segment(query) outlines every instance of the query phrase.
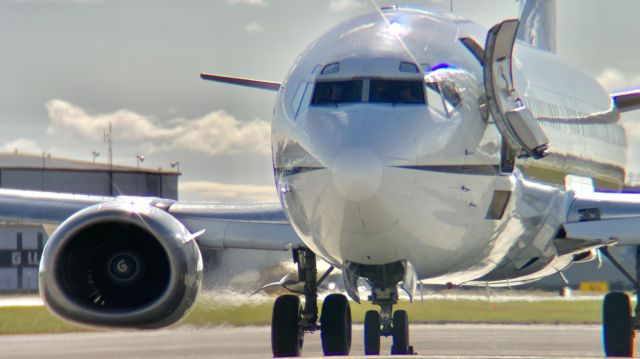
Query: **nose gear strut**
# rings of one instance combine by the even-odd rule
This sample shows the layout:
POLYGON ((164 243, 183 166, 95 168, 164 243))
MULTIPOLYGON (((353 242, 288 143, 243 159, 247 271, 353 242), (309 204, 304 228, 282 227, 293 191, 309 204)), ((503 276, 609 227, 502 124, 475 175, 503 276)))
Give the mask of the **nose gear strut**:
POLYGON ((401 261, 385 265, 363 265, 348 263, 343 270, 349 273, 345 276, 350 278, 360 276, 366 279, 371 288, 371 294, 368 299, 372 304, 380 306, 379 312, 373 310, 366 312, 364 326, 365 355, 380 355, 380 336, 388 337, 392 335, 393 341, 391 349, 391 355, 408 355, 415 354, 413 348, 409 343, 409 322, 407 312, 403 310, 393 311, 393 306, 398 303, 398 283, 412 277, 406 275, 406 271, 413 271, 412 267, 407 263, 401 261))

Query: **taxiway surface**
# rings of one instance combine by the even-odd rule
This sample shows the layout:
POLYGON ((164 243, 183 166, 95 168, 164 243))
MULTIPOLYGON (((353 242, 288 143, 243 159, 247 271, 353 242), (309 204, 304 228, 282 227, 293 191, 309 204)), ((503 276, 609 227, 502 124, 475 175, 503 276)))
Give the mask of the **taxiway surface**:
MULTIPOLYGON (((0 358, 96 359, 131 358, 148 359, 175 358, 238 358, 271 358, 269 327, 255 327, 233 328, 218 327, 205 329, 181 328, 148 332, 117 332, 38 335, 0 336, 0 358)), ((579 357, 602 357, 600 328, 595 326, 511 325, 414 325, 412 329, 412 342, 420 357, 437 358, 459 357, 464 358, 554 357, 558 358, 579 357)), ((322 357, 319 334, 305 336, 304 357, 322 357)), ((362 326, 354 326, 352 352, 353 357, 363 355, 362 326)), ((391 343, 391 339, 383 339, 382 347, 387 353, 391 343)))

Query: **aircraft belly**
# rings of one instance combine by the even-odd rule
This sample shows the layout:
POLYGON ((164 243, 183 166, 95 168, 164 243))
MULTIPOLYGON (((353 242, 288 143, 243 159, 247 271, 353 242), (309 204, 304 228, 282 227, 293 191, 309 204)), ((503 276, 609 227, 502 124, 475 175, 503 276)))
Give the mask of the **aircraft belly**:
POLYGON ((320 170, 304 173, 304 180, 296 180, 296 175, 289 178, 289 190, 285 195, 286 206, 297 216, 292 222, 305 243, 320 256, 338 267, 346 261, 364 264, 385 264, 405 259, 413 264, 419 277, 436 281, 461 283, 482 277, 493 271, 519 244, 533 239, 522 237, 531 226, 530 218, 537 216, 527 212, 524 219, 515 207, 522 201, 514 176, 474 175, 445 173, 426 170, 411 170, 403 168, 390 168, 385 170, 379 193, 364 201, 344 201, 331 183, 329 170, 320 170), (486 219, 495 190, 515 191, 501 219, 486 219))

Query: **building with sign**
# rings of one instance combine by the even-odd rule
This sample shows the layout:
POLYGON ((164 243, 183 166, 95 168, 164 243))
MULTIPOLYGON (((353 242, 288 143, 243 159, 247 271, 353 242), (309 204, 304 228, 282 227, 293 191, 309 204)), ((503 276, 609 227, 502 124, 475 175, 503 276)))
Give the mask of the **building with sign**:
POLYGON ((0 226, 0 292, 31 291, 37 291, 38 287, 38 269, 40 257, 46 241, 47 235, 42 225, 12 223, 5 223, 0 226))

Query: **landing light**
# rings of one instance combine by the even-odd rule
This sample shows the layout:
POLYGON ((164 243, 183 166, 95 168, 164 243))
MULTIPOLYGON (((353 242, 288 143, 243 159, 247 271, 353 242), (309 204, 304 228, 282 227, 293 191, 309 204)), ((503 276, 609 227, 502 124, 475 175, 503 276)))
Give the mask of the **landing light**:
POLYGON ((406 34, 407 30, 405 27, 400 24, 396 22, 392 22, 389 26, 388 30, 390 34, 397 37, 406 34))

